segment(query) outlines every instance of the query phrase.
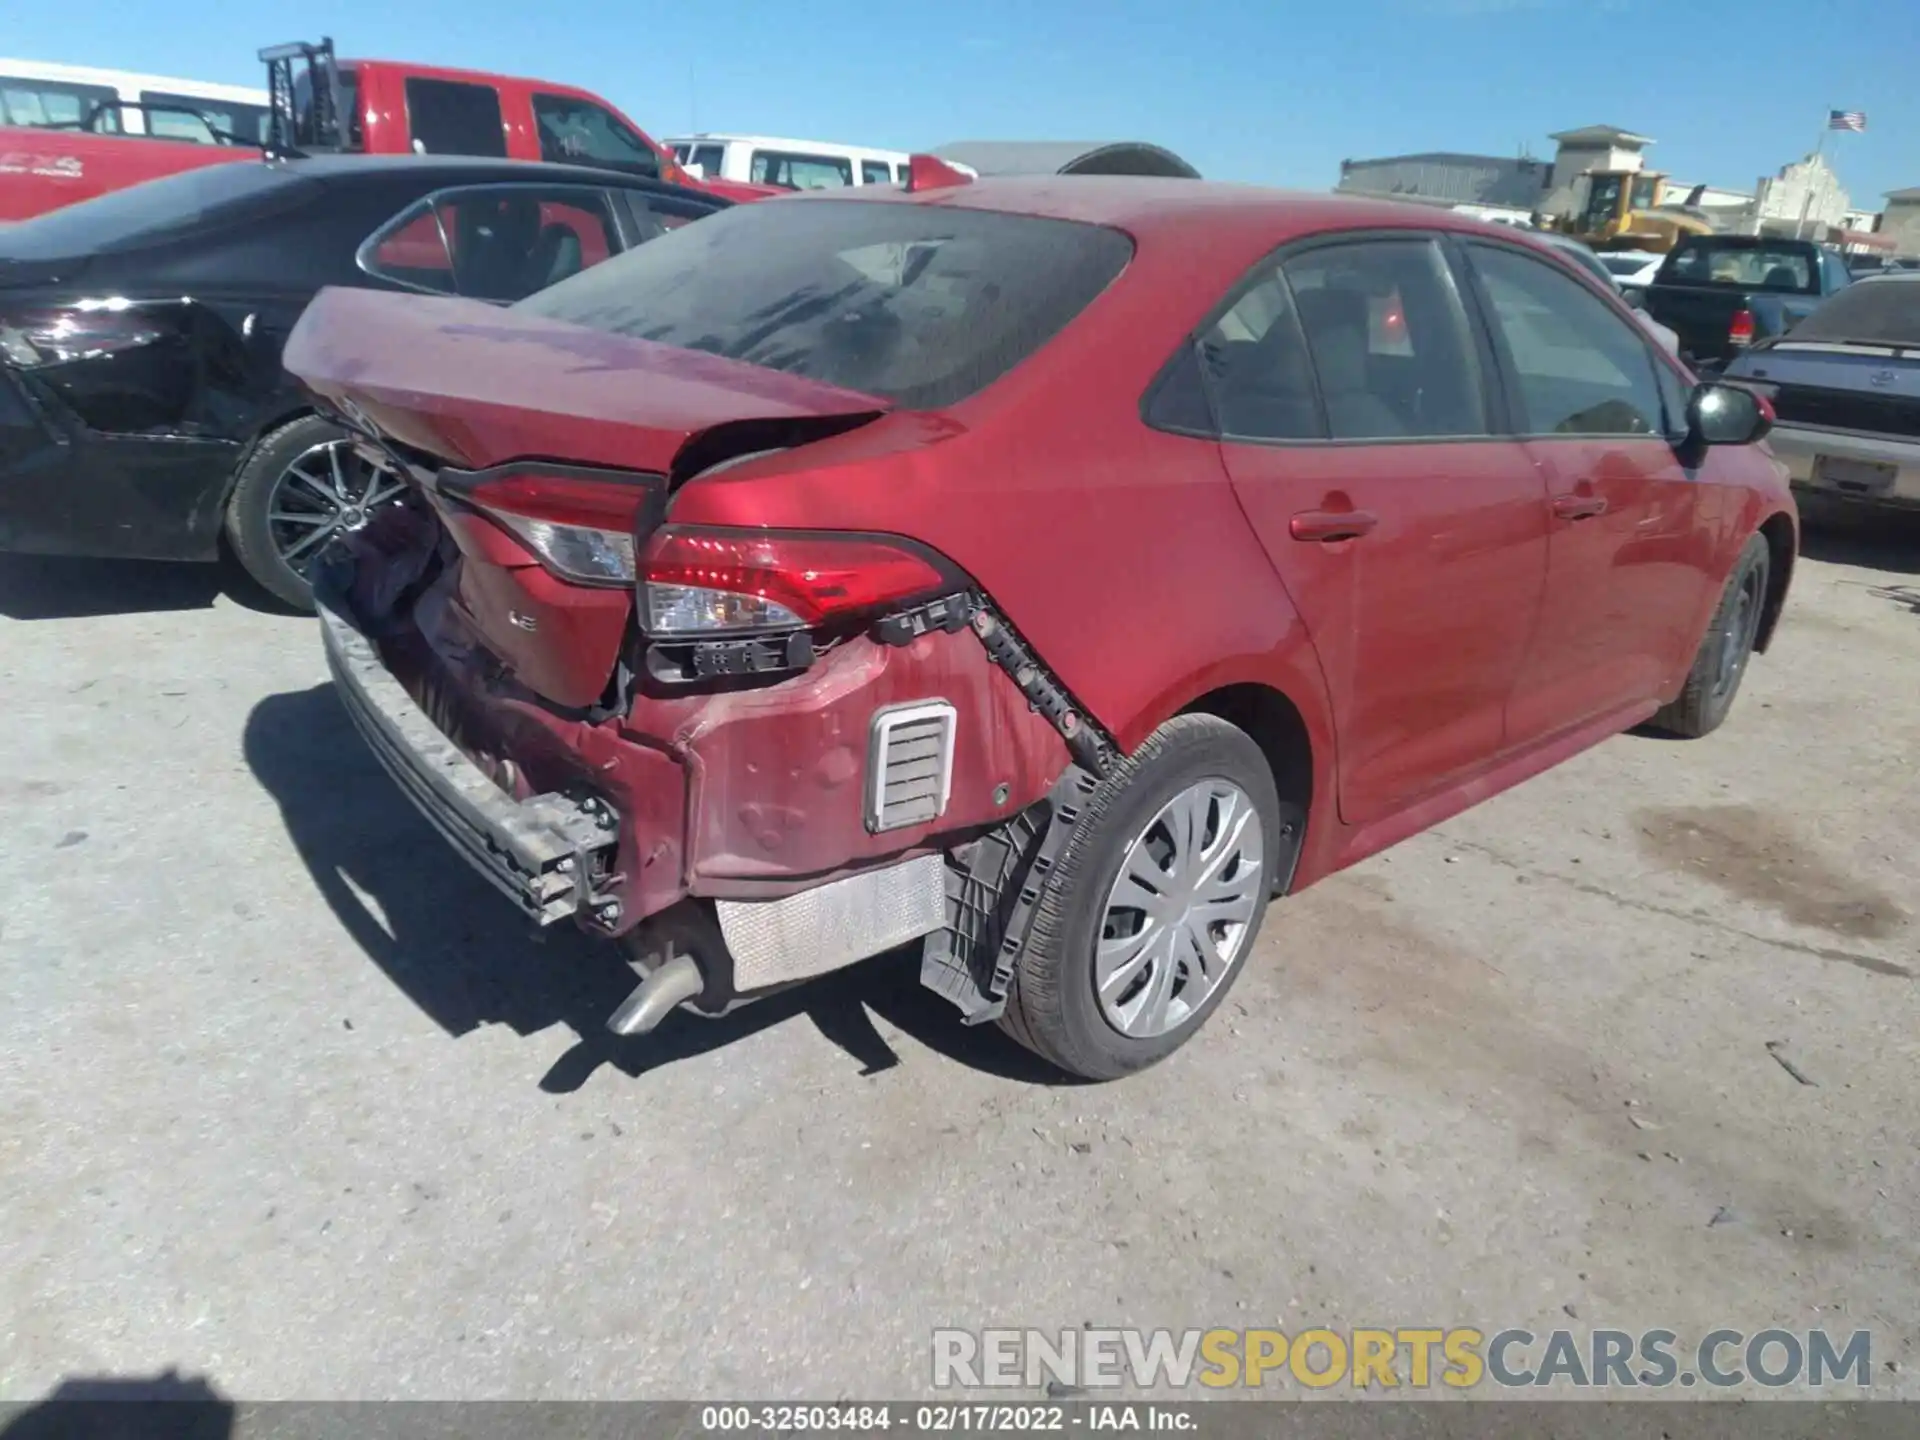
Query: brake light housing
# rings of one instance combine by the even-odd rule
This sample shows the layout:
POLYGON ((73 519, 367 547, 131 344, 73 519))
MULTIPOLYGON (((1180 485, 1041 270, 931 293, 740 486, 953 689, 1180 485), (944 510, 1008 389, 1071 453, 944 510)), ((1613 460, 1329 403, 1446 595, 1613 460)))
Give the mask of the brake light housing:
POLYGON ((882 534, 772 530, 668 525, 653 531, 638 562, 642 627, 656 640, 692 640, 835 629, 963 587, 966 581, 948 561, 915 542, 882 534))
POLYGON ((1731 319, 1728 334, 1728 343, 1733 346, 1744 347, 1752 344, 1755 334, 1755 326, 1754 317, 1750 309, 1743 307, 1735 312, 1731 319))
POLYGON ((665 484, 661 477, 529 464, 482 472, 440 471, 438 486, 509 533, 558 579, 586 586, 614 588, 632 587, 636 579, 636 534, 648 527, 665 484))

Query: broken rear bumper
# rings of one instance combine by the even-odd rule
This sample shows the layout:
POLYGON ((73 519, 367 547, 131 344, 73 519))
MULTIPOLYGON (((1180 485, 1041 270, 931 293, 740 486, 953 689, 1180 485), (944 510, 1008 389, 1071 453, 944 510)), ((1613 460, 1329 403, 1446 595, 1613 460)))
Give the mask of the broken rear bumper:
POLYGON ((397 785, 441 834, 527 917, 543 925, 570 917, 600 936, 625 937, 642 969, 671 960, 675 935, 699 937, 693 953, 703 984, 695 1007, 709 1012, 940 931, 948 920, 948 851, 1042 796, 1067 759, 1063 742, 969 633, 926 635, 892 647, 856 638, 824 657, 808 675, 771 687, 668 699, 636 698, 626 714, 592 717, 539 702, 489 652, 458 605, 458 560, 436 572, 416 544, 395 532, 396 550, 316 567, 314 590, 329 666, 352 721, 397 785), (875 767, 888 753, 889 726, 936 709, 953 717, 952 804, 893 828, 871 829, 875 767))
POLYGON ((600 800, 585 801, 550 792, 522 800, 512 797, 447 738, 386 668, 371 641, 333 603, 316 599, 327 661, 345 709, 378 760, 420 812, 480 873, 532 920, 543 925, 588 911, 607 898, 594 894, 593 877, 604 874, 618 838, 618 816, 600 800))

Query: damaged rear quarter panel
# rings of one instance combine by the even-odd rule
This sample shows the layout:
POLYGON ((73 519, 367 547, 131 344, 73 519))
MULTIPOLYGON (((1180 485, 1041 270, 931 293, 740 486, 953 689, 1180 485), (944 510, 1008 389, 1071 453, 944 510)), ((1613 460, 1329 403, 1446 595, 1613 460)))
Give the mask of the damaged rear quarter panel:
POLYGON ((712 896, 776 894, 1001 821, 1044 795, 1069 761, 1063 741, 1044 718, 1034 712, 971 634, 933 633, 895 649, 860 635, 827 651, 810 672, 775 686, 695 699, 638 700, 627 725, 645 736, 672 736, 670 746, 690 767, 687 867, 691 893, 712 896), (927 824, 871 834, 865 824, 869 741, 874 714, 886 707, 938 699, 954 705, 957 715, 950 801, 944 815, 927 824))

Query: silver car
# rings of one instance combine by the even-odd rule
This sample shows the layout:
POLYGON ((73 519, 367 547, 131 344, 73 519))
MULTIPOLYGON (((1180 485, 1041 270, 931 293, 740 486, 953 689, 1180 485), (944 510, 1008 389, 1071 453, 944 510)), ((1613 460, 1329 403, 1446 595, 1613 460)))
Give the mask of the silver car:
POLYGON ((1771 402, 1777 419, 1768 441, 1798 487, 1878 506, 1920 507, 1920 271, 1897 270, 1865 278, 1839 292, 1785 334, 1733 359, 1722 378, 1756 391, 1771 402))

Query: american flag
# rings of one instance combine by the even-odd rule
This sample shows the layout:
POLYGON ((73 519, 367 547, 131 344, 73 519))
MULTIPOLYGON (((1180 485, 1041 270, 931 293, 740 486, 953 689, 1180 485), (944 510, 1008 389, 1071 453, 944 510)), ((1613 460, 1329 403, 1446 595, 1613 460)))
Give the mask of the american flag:
POLYGON ((1864 132, 1867 127, 1865 112, 1832 110, 1829 117, 1828 128, 1834 130, 1856 132, 1864 132))

